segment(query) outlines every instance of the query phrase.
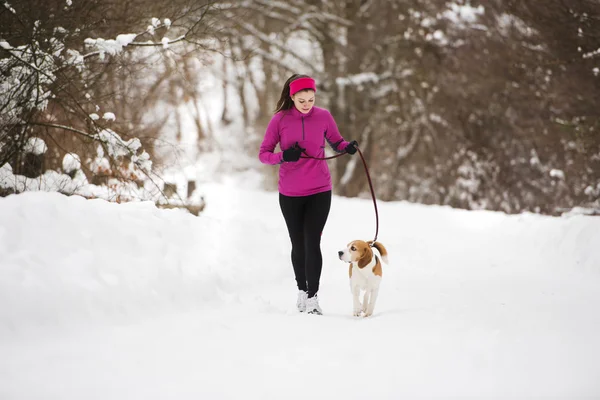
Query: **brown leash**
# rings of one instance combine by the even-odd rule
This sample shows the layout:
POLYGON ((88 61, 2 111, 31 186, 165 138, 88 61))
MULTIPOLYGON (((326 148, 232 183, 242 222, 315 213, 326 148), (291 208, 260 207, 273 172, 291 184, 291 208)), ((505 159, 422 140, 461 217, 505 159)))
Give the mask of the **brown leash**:
MULTIPOLYGON (((373 240, 370 244, 371 248, 373 245, 376 241, 378 236, 379 224, 378 211, 377 207, 376 198, 373 187, 372 182, 368 168, 364 157, 358 145, 355 145, 356 148, 361 158, 365 171, 367 177, 372 198, 374 206, 375 212, 376 225, 375 236, 373 240)), ((320 158, 320 157, 305 156, 301 156, 301 158, 309 158, 317 160, 328 160, 336 158, 344 155, 349 153, 345 152, 337 154, 333 156, 320 158)), ((306 154, 304 149, 301 151, 306 154)))

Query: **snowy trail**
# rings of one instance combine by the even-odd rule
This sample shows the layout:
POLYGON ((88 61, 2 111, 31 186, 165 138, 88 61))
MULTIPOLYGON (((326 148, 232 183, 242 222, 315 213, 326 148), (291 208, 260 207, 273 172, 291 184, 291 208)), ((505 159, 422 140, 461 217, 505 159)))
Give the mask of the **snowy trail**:
POLYGON ((0 234, 6 257, 0 258, 0 399, 185 399, 378 398, 421 397, 570 398, 599 396, 600 318, 599 220, 591 217, 547 218, 532 215, 512 216, 397 203, 380 204, 381 228, 379 237, 389 250, 391 265, 384 268, 384 280, 374 317, 366 319, 352 318, 346 265, 335 258, 338 249, 354 238, 369 239, 374 230, 370 200, 336 198, 323 238, 324 267, 320 297, 326 316, 300 315, 294 311, 295 296, 287 236, 274 193, 243 192, 218 185, 207 187, 209 205, 203 218, 195 218, 176 212, 155 210, 145 205, 121 207, 39 194, 0 202, 0 234), (56 240, 34 252, 31 242, 40 229, 56 240), (53 213, 35 213, 41 199, 52 204, 53 213), (354 225, 344 223, 353 212, 366 216, 354 225), (9 236, 8 223, 19 225, 9 236), (106 260, 122 259, 117 265, 106 260))

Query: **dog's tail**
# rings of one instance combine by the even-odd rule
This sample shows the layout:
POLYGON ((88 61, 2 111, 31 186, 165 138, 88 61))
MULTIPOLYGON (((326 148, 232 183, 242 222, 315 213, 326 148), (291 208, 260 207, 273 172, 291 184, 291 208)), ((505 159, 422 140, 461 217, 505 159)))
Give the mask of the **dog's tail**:
POLYGON ((369 240, 368 244, 376 248, 379 252, 381 256, 383 261, 387 264, 388 264, 388 254, 386 248, 380 242, 374 241, 376 242, 370 241, 369 240))

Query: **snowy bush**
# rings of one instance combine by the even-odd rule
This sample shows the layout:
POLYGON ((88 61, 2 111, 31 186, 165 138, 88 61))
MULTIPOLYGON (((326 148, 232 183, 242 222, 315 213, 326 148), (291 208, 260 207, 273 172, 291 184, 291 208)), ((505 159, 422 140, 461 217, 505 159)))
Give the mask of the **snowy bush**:
MULTIPOLYGON (((115 200, 147 199, 156 201, 161 198, 162 183, 150 159, 150 155, 143 147, 133 127, 126 140, 113 126, 117 120, 116 113, 110 110, 100 112, 102 100, 95 100, 88 89, 102 74, 102 68, 110 57, 119 57, 127 49, 135 46, 152 47, 158 51, 183 40, 184 35, 170 39, 164 35, 162 41, 150 41, 140 38, 147 32, 117 34, 114 39, 84 36, 89 28, 84 20, 80 22, 72 17, 81 15, 83 4, 68 4, 63 9, 31 0, 16 4, 4 3, 0 7, 5 9, 1 21, 4 26, 0 34, 0 110, 0 187, 4 193, 40 190, 75 193, 115 200), (26 10, 37 7, 53 16, 50 20, 37 20, 26 10), (90 184, 97 174, 104 177, 102 184, 108 187, 101 189, 90 184), (37 157, 33 166, 31 157, 37 157)), ((153 33, 160 30, 166 34, 173 24, 170 19, 152 18, 153 33)))

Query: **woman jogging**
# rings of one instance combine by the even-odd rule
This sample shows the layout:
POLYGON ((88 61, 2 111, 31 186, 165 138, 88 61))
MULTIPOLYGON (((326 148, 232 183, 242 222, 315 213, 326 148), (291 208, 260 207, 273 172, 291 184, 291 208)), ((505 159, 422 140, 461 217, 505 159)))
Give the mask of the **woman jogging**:
POLYGON ((317 89, 314 79, 308 76, 294 74, 285 83, 275 113, 268 125, 259 153, 259 159, 263 164, 279 165, 279 177, 278 186, 280 207, 287 226, 292 245, 291 258, 298 289, 297 307, 299 311, 322 315, 317 296, 322 268, 321 235, 329 214, 332 192, 332 182, 327 162, 317 158, 324 158, 326 142, 338 153, 355 154, 357 141, 348 142, 341 136, 334 119, 328 110, 314 106, 317 89), (283 151, 274 152, 278 144, 283 151))

